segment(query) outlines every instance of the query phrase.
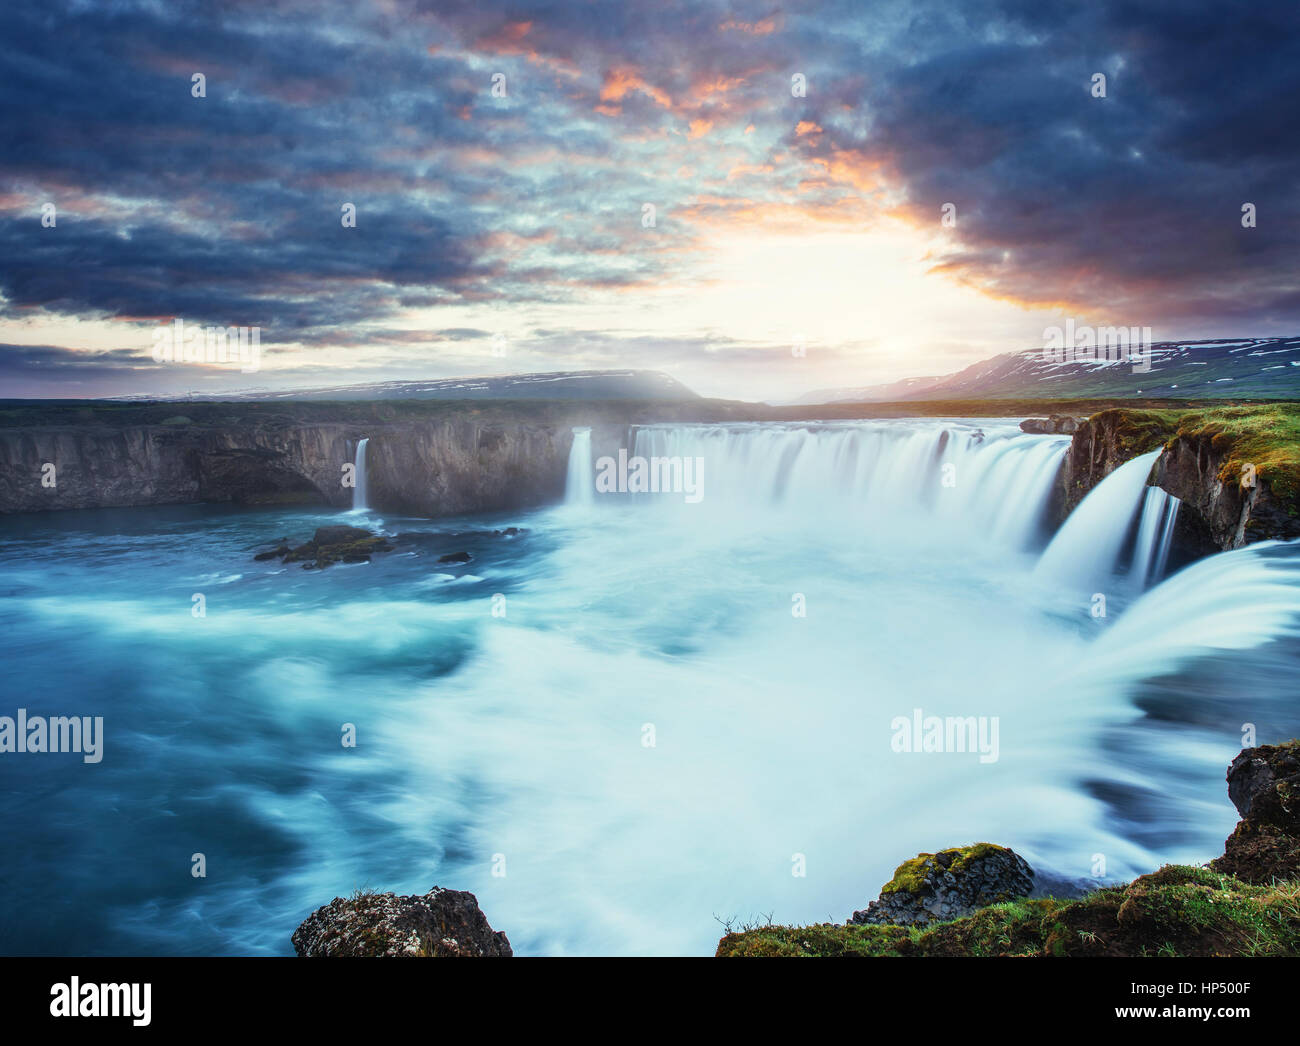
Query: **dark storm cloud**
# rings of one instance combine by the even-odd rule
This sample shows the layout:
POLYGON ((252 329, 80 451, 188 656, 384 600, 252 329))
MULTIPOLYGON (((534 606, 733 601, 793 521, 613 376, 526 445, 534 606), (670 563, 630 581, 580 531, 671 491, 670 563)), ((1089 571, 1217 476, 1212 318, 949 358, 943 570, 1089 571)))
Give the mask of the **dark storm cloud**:
MULTIPOLYGON (((343 333, 417 342, 391 321, 404 310, 453 303, 548 303, 671 280, 707 221, 775 201, 813 209, 858 194, 932 228, 944 203, 955 203, 959 222, 936 268, 998 297, 1112 310, 1125 322, 1226 324, 1250 332, 1300 319, 1295 239, 1300 212, 1300 67, 1295 3, 1109 2, 1082 4, 1035 0, 626 4, 547 0, 404 0, 303 3, 133 3, 9 5, 0 13, 0 302, 5 315, 142 317, 263 326, 266 339, 338 346, 343 333), (661 208, 661 233, 646 236, 638 225, 644 200, 661 208), (509 77, 509 99, 492 99, 488 79, 498 69, 509 77), (59 206, 57 229, 40 227, 40 204, 59 206), (1240 227, 1243 202, 1258 206, 1258 229, 1240 227), (340 227, 342 203, 357 204, 357 228, 340 227), (207 98, 191 98, 190 75, 207 75, 207 98), (1089 96, 1090 77, 1107 74, 1107 98, 1089 96), (807 75, 808 97, 791 97, 790 76, 807 75)), ((646 339, 647 364, 676 359, 679 344, 646 339)))
MULTIPOLYGON (((464 59, 427 53, 434 27, 399 39, 378 22, 342 17, 334 37, 259 6, 216 11, 211 5, 117 7, 61 12, 10 8, 0 18, 0 101, 4 108, 0 185, 8 205, 0 219, 0 287, 11 310, 35 306, 57 313, 147 317, 181 315, 198 322, 260 324, 272 338, 303 338, 402 307, 458 300, 565 298, 574 282, 621 283, 637 278, 571 257, 549 265, 531 257, 507 269, 491 238, 527 219, 533 200, 547 208, 562 200, 580 209, 599 178, 541 165, 511 167, 512 158, 541 150, 602 153, 607 143, 589 131, 570 132, 548 117, 547 104, 467 121, 465 110, 485 98, 486 73, 470 74, 464 59), (41 228, 39 207, 49 201, 59 209, 56 229, 41 228), (357 227, 345 230, 340 221, 342 203, 357 205, 357 227), (205 99, 190 96, 192 70, 207 76, 205 99)), ((574 247, 601 242, 599 229, 576 231, 574 247)))
POLYGON ((954 202, 959 219, 947 269, 989 291, 1018 300, 1121 308, 1155 322, 1185 319, 1296 323, 1296 234, 1300 209, 1300 64, 1296 60, 1300 17, 1294 4, 1121 3, 1065 4, 1008 0, 920 11, 905 34, 925 42, 921 51, 862 46, 857 57, 873 71, 866 82, 811 97, 827 131, 801 146, 808 155, 837 156, 862 165, 883 161, 906 190, 908 211, 917 222, 937 224, 943 203, 954 202), (1258 207, 1258 228, 1243 229, 1240 208, 1249 201, 1258 207), (1090 95, 1093 73, 1106 74, 1106 98, 1090 95), (841 102, 868 116, 857 125, 842 118, 841 102))

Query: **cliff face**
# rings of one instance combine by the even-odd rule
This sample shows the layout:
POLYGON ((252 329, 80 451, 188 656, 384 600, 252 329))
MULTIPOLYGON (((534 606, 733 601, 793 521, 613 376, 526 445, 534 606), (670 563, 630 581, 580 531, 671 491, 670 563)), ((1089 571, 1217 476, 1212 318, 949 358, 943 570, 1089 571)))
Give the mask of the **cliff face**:
POLYGON ((1182 434, 1167 420, 1141 411, 1105 410, 1084 421, 1073 436, 1053 495, 1052 514, 1057 521, 1063 520, 1094 487, 1119 466, 1135 456, 1164 447, 1153 467, 1150 481, 1184 502, 1176 525, 1175 544, 1189 557, 1240 547, 1255 540, 1300 538, 1300 517, 1292 515, 1283 499, 1276 496, 1265 479, 1257 478, 1253 485, 1243 486, 1236 471, 1225 477, 1225 467, 1230 461, 1230 448, 1218 444, 1212 434, 1182 434))
POLYGON ((628 426, 653 421, 709 421, 742 417, 741 408, 727 403, 651 404, 610 401, 509 404, 313 405, 260 410, 250 405, 169 405, 163 410, 124 410, 106 422, 94 410, 58 411, 22 427, 0 428, 0 512, 214 502, 253 504, 310 502, 344 509, 352 503, 353 488, 343 486, 344 466, 353 464, 358 440, 367 438, 368 503, 379 509, 429 517, 528 507, 559 499, 563 495, 574 426, 591 427, 594 455, 611 454, 627 443, 628 426), (161 416, 182 408, 188 415, 161 416), (53 466, 53 484, 49 485, 47 464, 53 466))
POLYGON ((1224 479, 1225 453, 1215 448, 1213 438, 1205 436, 1177 436, 1169 444, 1156 463, 1152 481, 1194 508, 1215 547, 1221 549, 1235 548, 1258 540, 1279 539, 1285 540, 1300 537, 1300 519, 1290 514, 1286 505, 1262 478, 1243 484, 1240 473, 1230 470, 1224 479))
MULTIPOLYGON (((531 507, 562 497, 574 426, 591 427, 593 456, 612 455, 628 443, 628 426, 658 422, 777 421, 807 418, 808 410, 728 402, 660 403, 625 401, 573 401, 484 403, 405 401, 291 404, 235 403, 63 406, 24 405, 0 410, 0 513, 204 502, 311 503, 347 508, 354 490, 343 485, 344 467, 354 461, 357 442, 366 436, 369 503, 378 509, 430 517, 531 507)), ((1153 481, 1185 503, 1177 524, 1176 545, 1188 558, 1266 538, 1300 538, 1295 500, 1277 496, 1265 479, 1244 488, 1230 472, 1229 451, 1216 436, 1202 432, 1180 433, 1169 412, 1112 408, 1078 423, 1052 498, 1051 515, 1058 524, 1110 472, 1139 453, 1166 446, 1153 471, 1153 481)), ((817 409, 822 417, 895 416, 858 404, 842 410, 817 409)))
POLYGON ((0 430, 0 507, 9 512, 219 501, 258 502, 301 501, 346 506, 352 492, 341 487, 342 463, 350 460, 348 427, 319 425, 290 428, 256 425, 233 429, 178 425, 114 427, 91 426, 38 428, 20 432, 0 430))
POLYGON ((370 504, 392 511, 430 516, 521 507, 561 496, 563 491, 573 426, 561 424, 508 425, 467 415, 443 420, 361 425, 342 423, 246 425, 231 429, 155 426, 108 429, 45 429, 24 433, 0 432, 0 503, 6 511, 209 502, 266 503, 289 502, 318 503, 346 509, 351 503, 354 489, 343 485, 344 466, 353 464, 358 440, 368 436, 366 463, 370 504), (55 466, 55 486, 42 486, 42 468, 47 461, 55 466))

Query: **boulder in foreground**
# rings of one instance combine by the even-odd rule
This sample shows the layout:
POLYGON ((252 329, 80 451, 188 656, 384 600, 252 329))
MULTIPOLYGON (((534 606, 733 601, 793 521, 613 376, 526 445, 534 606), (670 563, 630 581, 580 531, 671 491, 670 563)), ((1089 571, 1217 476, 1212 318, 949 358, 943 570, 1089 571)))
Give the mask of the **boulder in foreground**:
POLYGON ((985 906, 1027 895, 1033 890, 1033 871, 1026 861, 1009 848, 987 843, 981 843, 970 846, 953 848, 932 854, 923 853, 899 866, 891 882, 883 887, 879 899, 870 903, 865 910, 855 911, 850 921, 855 924, 918 925, 964 917, 985 906))
POLYGON ((493 931, 472 893, 435 887, 423 896, 398 896, 392 893, 359 893, 351 898, 335 898, 331 903, 313 912, 291 936, 295 951, 299 957, 510 957, 514 954, 504 932, 493 931))

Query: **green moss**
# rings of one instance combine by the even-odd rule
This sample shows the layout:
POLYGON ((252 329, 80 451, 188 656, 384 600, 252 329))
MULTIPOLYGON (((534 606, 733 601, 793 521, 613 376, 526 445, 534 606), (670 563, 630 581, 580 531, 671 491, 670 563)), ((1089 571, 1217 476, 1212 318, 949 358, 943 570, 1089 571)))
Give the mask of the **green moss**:
POLYGON ((951 855, 952 859, 948 867, 951 872, 959 873, 975 860, 996 852, 1009 852, 1003 847, 987 843, 977 843, 967 846, 950 848, 937 853, 922 853, 898 866, 891 881, 882 888, 882 892, 889 893, 902 891, 915 892, 921 888, 929 867, 933 867, 934 859, 941 854, 946 856, 951 855))
POLYGON ((963 956, 1208 955, 1300 955, 1300 881, 1293 880, 1257 887, 1202 867, 1167 866, 1124 887, 1104 888, 1076 901, 1051 898, 1023 899, 985 907, 968 918, 916 928, 825 924, 805 927, 768 926, 724 936, 717 949, 718 956, 963 956))
POLYGON ((1178 432, 1179 411, 1163 409, 1124 409, 1103 410, 1089 420, 1096 424, 1110 424, 1115 434, 1118 447, 1126 459, 1163 447, 1178 432))
POLYGON ((1300 494, 1300 406, 1288 403, 1278 404, 1226 407, 1183 414, 1179 421, 1178 435, 1208 439, 1213 449, 1224 455, 1218 478, 1224 482, 1239 482, 1243 467, 1248 464, 1254 466, 1258 478, 1266 482, 1274 494, 1285 502, 1294 502, 1300 494))
POLYGON ((1291 402, 1220 405, 1190 410, 1185 407, 1140 408, 1126 407, 1106 409, 1092 416, 1093 423, 1109 423, 1115 432, 1118 447, 1127 459, 1172 444, 1177 437, 1207 441, 1214 452, 1222 457, 1218 478, 1223 483, 1239 483, 1244 465, 1254 465, 1257 477, 1267 483, 1272 492, 1297 515, 1300 498, 1300 404, 1291 402))

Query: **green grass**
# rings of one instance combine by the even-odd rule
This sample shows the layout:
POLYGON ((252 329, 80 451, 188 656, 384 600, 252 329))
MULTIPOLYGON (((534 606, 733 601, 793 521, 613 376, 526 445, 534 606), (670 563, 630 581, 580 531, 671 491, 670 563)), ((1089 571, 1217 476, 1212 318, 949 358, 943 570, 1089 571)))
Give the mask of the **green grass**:
POLYGON ((1295 503, 1300 495, 1300 402, 1279 402, 1216 406, 1140 408, 1129 407, 1109 408, 1092 416, 1095 422, 1113 421, 1120 448, 1127 458, 1169 445, 1179 437, 1206 440, 1221 460, 1218 477, 1223 483, 1238 482, 1244 464, 1254 465, 1257 475, 1283 503, 1295 503))
POLYGON ((1218 476, 1226 483, 1240 476, 1243 464, 1254 464, 1258 477, 1266 482, 1275 495, 1285 501, 1294 501, 1300 492, 1300 406, 1292 403, 1218 408, 1188 413, 1180 417, 1178 435, 1195 435, 1209 438, 1214 449, 1226 453, 1218 476))
POLYGON ((985 907, 968 918, 918 927, 822 924, 801 927, 763 926, 724 936, 716 949, 719 957, 1041 956, 1234 955, 1249 956, 1300 955, 1300 882, 1292 880, 1257 887, 1201 867, 1169 866, 1124 886, 1102 889, 1076 901, 1051 898, 1021 899, 985 907))

